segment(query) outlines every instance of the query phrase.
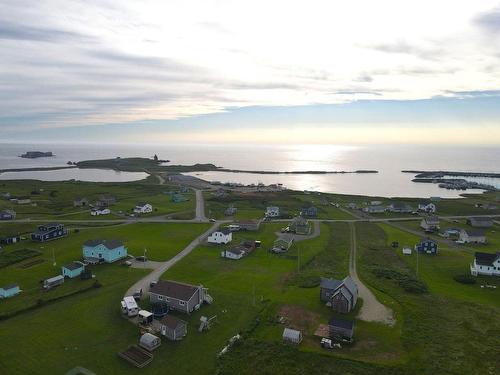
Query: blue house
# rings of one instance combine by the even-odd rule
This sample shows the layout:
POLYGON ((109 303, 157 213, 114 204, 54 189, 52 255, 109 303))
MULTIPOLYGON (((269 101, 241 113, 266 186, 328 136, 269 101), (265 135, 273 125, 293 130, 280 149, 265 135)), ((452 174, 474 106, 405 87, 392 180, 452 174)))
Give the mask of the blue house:
POLYGON ((16 212, 12 210, 2 210, 4 211, 0 211, 0 220, 14 220, 16 217, 16 212))
POLYGON ((44 242, 57 239, 66 236, 68 233, 63 224, 55 223, 51 223, 38 226, 37 231, 31 234, 32 241, 44 242))
POLYGON ((84 272, 85 268, 84 264, 79 262, 73 262, 62 266, 62 274, 64 277, 73 278, 80 276, 81 273, 84 272))
POLYGON ((301 210, 301 214, 302 216, 311 218, 313 217, 317 217, 318 211, 316 207, 312 206, 307 206, 309 207, 303 207, 301 210))
POLYGON ((436 255, 438 252, 438 246, 437 242, 431 239, 427 238, 427 239, 422 240, 419 244, 415 245, 415 250, 419 252, 420 253, 432 254, 436 255))
POLYGON ((104 262, 108 263, 112 263, 120 259, 127 257, 127 250, 124 245, 122 241, 118 240, 89 240, 84 243, 83 248, 83 256, 86 261, 92 264, 95 264, 104 262))
POLYGON ((12 297, 16 295, 21 292, 21 291, 18 285, 16 284, 11 284, 11 285, 0 287, 0 298, 7 298, 12 297))

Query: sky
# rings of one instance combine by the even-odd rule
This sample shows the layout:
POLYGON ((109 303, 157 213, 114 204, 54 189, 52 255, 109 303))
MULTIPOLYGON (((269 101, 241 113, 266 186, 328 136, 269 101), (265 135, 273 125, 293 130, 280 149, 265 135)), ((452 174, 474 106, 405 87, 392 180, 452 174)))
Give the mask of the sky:
POLYGON ((500 144, 500 1, 435 0, 323 1, 248 1, 58 0, 44 1, 0 0, 0 141, 88 142, 213 143, 401 143, 500 144))

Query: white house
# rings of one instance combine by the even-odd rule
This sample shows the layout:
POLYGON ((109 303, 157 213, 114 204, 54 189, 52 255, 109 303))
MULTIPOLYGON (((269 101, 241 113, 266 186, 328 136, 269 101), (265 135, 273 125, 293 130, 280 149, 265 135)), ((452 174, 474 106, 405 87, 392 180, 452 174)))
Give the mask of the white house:
POLYGON ((484 232, 480 230, 462 229, 460 232, 459 237, 459 241, 463 242, 464 243, 475 243, 482 244, 486 243, 486 237, 484 232))
POLYGON ((423 211, 429 213, 435 213, 437 209, 437 207, 434 203, 430 202, 422 202, 424 203, 419 203, 418 208, 419 211, 423 211))
POLYGON ((420 227, 423 229, 427 232, 431 232, 439 229, 440 228, 439 223, 439 218, 436 216, 428 216, 421 219, 420 227))
POLYGON ((474 276, 480 275, 495 276, 500 276, 500 251, 495 254, 476 252, 473 263, 470 265, 471 273, 474 276))
POLYGON ((371 206, 364 207, 363 210, 364 212, 371 213, 383 213, 386 211, 386 207, 381 205, 369 205, 371 206))
POLYGON ((221 230, 218 230, 209 235, 208 240, 207 238, 208 243, 217 244, 226 244, 232 241, 232 232, 228 229, 230 228, 225 228, 221 230))
POLYGON ((111 210, 107 208, 101 209, 95 208, 91 210, 91 214, 92 216, 107 215, 111 213, 111 210))
POLYGON ((140 203, 136 205, 133 211, 137 214, 142 214, 151 213, 153 210, 152 205, 148 203, 140 203))
POLYGON ((399 213, 408 213, 412 212, 412 207, 405 203, 401 202, 393 202, 388 208, 390 212, 399 213))
POLYGON ((279 207, 274 206, 270 206, 266 208, 265 216, 268 217, 279 217, 280 213, 280 211, 279 207))

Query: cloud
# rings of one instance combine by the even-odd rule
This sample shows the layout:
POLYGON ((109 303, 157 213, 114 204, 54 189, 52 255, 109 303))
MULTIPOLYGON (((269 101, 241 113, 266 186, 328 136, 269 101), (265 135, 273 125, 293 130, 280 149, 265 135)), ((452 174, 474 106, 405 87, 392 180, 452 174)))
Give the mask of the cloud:
POLYGON ((500 97, 500 90, 483 90, 461 91, 451 91, 447 90, 446 93, 455 96, 463 98, 473 98, 492 97, 500 97))
POLYGON ((500 7, 497 7, 489 11, 481 14, 474 19, 475 23, 487 31, 496 34, 498 37, 498 33, 500 33, 500 7))
POLYGON ((0 39, 8 40, 31 41, 54 42, 58 42, 72 40, 90 41, 94 38, 74 32, 58 29, 48 28, 40 28, 17 23, 10 22, 5 20, 1 20, 0 25, 0 39))
POLYGON ((436 60, 440 58, 443 53, 443 49, 434 45, 425 47, 414 44, 409 43, 404 40, 399 40, 392 43, 383 43, 374 45, 369 47, 380 52, 392 54, 401 54, 412 55, 425 60, 436 60))

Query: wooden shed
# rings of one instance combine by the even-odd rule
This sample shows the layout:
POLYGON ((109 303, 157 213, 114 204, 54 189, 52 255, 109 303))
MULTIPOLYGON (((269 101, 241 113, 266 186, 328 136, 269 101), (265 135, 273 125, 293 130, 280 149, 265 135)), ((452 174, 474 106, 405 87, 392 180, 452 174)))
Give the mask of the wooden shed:
POLYGON ((160 338, 150 333, 145 333, 140 337, 139 344, 141 347, 151 352, 152 351, 157 348, 161 345, 161 341, 160 338))
POLYGON ((161 326, 160 331, 162 335, 171 340, 180 340, 187 335, 187 322, 184 321, 172 315, 169 314, 162 318, 160 322, 161 326))

